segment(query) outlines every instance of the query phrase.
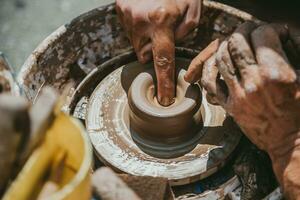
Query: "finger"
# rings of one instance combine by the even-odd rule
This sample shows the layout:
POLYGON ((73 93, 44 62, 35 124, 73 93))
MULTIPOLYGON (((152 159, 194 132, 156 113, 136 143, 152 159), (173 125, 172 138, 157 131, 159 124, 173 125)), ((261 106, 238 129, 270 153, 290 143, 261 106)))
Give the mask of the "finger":
POLYGON ((186 14, 184 17, 183 21, 180 23, 175 32, 175 39, 177 40, 181 40, 187 35, 194 29, 198 26, 200 20, 201 12, 201 1, 194 1, 190 3, 186 9, 186 14))
POLYGON ((145 63, 149 62, 152 58, 152 43, 150 42, 146 44, 141 48, 140 52, 139 59, 139 60, 141 63, 145 63))
POLYGON ((123 17, 124 17, 120 7, 119 8, 118 4, 116 4, 116 8, 117 16, 119 20, 121 25, 124 26, 124 22, 123 17))
POLYGON ((122 11, 120 7, 119 14, 120 12, 119 16, 120 22, 122 26, 123 27, 126 34, 132 45, 132 38, 133 40, 132 35, 133 37, 132 30, 133 25, 132 20, 132 16, 131 9, 127 7, 125 7, 122 11))
POLYGON ((223 41, 220 46, 216 56, 216 61, 218 69, 224 80, 228 89, 229 94, 234 95, 242 94, 241 92, 242 90, 236 75, 235 69, 234 67, 228 51, 228 43, 227 41, 223 41))
POLYGON ((132 44, 135 51, 138 59, 140 63, 144 63, 148 62, 151 57, 151 41, 145 37, 146 35, 142 33, 143 34, 139 33, 135 32, 135 33, 132 37, 132 44))
POLYGON ((273 27, 268 25, 264 25, 259 27, 254 31, 252 32, 251 37, 254 50, 256 55, 256 59, 258 64, 264 73, 262 74, 270 80, 275 80, 286 81, 295 80, 296 76, 290 65, 286 55, 282 47, 279 35, 273 27))
POLYGON ((281 116, 279 106, 275 106, 283 103, 286 97, 281 95, 273 95, 282 93, 282 90, 291 88, 286 84, 295 82, 297 78, 295 72, 290 65, 288 60, 283 49, 279 34, 276 31, 272 26, 268 25, 264 25, 259 27, 254 31, 252 32, 251 36, 254 52, 255 50, 256 58, 260 71, 260 73, 265 83, 268 87, 268 90, 263 90, 262 92, 264 96, 266 104, 271 111, 276 115, 281 116))
POLYGON ((124 19, 124 15, 122 9, 123 6, 124 8, 124 2, 119 0, 116 0, 116 10, 118 18, 120 22, 123 27, 125 26, 124 19))
POLYGON ((171 28, 165 27, 158 27, 154 32, 152 38, 152 48, 153 54, 154 64, 157 80, 157 95, 158 101, 161 105, 166 106, 170 105, 174 102, 175 92, 175 55, 174 34, 171 28))
POLYGON ((250 45, 250 35, 252 31, 256 28, 255 24, 251 22, 246 22, 237 28, 228 41, 228 47, 230 54, 230 56, 234 64, 234 67, 238 70, 241 80, 243 87, 248 91, 255 91, 260 80, 258 73, 258 69, 256 61, 250 45))
POLYGON ((208 59, 217 51, 219 44, 219 40, 217 39, 212 42, 202 51, 193 59, 184 77, 185 81, 189 82, 190 83, 194 83, 200 79, 202 75, 202 67, 204 62, 208 59))
POLYGON ((294 68, 299 68, 298 63, 300 63, 300 29, 297 30, 293 25, 289 26, 289 27, 286 25, 281 25, 275 24, 275 27, 272 23, 272 26, 279 35, 281 41, 283 46, 283 48, 291 64, 294 68), (278 30, 278 26, 280 29, 282 30, 278 30))
POLYGON ((160 7, 152 12, 148 16, 150 21, 152 25, 152 48, 154 64, 157 81, 157 98, 159 103, 164 106, 168 106, 174 102, 175 92, 175 55, 174 32, 174 26, 178 17, 178 8, 173 4, 169 4, 167 10, 160 7))
POLYGON ((131 38, 132 44, 137 55, 138 59, 141 63, 146 63, 148 60, 149 56, 149 52, 151 52, 151 48, 150 50, 149 47, 151 43, 151 27, 149 23, 147 14, 141 10, 139 9, 132 13, 131 22, 132 23, 130 27, 132 32, 131 38))
POLYGON ((289 36, 289 34, 288 27, 285 25, 280 24, 276 23, 272 23, 270 24, 269 24, 275 31, 278 35, 282 43, 284 43, 288 40, 289 36))
POLYGON ((225 92, 219 83, 220 83, 220 81, 218 75, 218 69, 216 65, 216 58, 215 54, 212 56, 204 63, 203 68, 203 75, 201 78, 201 85, 207 92, 207 99, 209 103, 214 104, 218 104, 222 105, 225 103, 226 97, 225 92))

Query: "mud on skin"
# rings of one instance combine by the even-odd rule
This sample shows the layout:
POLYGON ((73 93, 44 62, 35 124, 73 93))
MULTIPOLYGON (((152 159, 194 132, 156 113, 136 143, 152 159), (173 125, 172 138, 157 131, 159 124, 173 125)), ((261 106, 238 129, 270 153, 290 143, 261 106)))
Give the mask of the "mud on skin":
POLYGON ((300 175, 299 171, 300 159, 300 135, 299 131, 300 125, 300 90, 299 79, 293 67, 289 61, 282 46, 290 37, 289 30, 285 27, 279 25, 273 24, 258 26, 252 23, 248 22, 240 26, 232 35, 229 39, 222 42, 214 57, 213 55, 208 62, 198 69, 207 73, 202 75, 201 83, 211 96, 213 101, 219 104, 232 116, 242 129, 249 139, 261 149, 267 151, 272 161, 275 174, 282 187, 288 199, 300 199, 300 175), (206 79, 203 77, 214 77, 211 79, 206 79), (220 73, 223 79, 217 74, 220 73))
POLYGON ((168 106, 174 103, 176 89, 175 84, 175 40, 181 40, 198 25, 200 18, 202 1, 196 0, 163 0, 152 2, 154 1, 139 1, 131 0, 127 1, 121 0, 116 0, 116 7, 119 18, 137 54, 138 59, 142 63, 148 62, 153 57, 157 80, 157 94, 159 103, 164 106, 168 106))

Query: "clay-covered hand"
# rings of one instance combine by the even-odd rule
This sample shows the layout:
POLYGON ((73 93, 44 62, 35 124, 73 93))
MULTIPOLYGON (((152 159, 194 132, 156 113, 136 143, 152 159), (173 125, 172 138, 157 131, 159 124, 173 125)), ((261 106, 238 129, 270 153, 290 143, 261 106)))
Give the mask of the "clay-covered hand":
MULTIPOLYGON (((277 25, 264 25, 259 27, 249 22, 240 26, 227 41, 222 42, 216 54, 209 59, 204 65, 198 65, 198 70, 202 71, 201 84, 207 91, 208 96, 210 100, 221 105, 235 120, 247 136, 257 145, 262 149, 268 152, 273 164, 274 171, 289 200, 290 199, 300 199, 300 87, 299 80, 283 49, 283 43, 288 39, 288 30, 284 27, 277 25)), ((198 77, 191 79, 188 72, 185 78, 189 81, 195 81, 198 77)))
POLYGON ((120 21, 124 28, 135 50, 139 61, 142 63, 149 61, 153 55, 155 69, 157 78, 157 92, 158 100, 162 105, 167 106, 171 104, 174 100, 175 94, 175 65, 174 61, 175 53, 175 48, 174 41, 183 39, 186 35, 198 25, 200 17, 201 5, 201 0, 157 0, 153 1, 145 0, 116 0, 116 5, 117 11, 120 21))

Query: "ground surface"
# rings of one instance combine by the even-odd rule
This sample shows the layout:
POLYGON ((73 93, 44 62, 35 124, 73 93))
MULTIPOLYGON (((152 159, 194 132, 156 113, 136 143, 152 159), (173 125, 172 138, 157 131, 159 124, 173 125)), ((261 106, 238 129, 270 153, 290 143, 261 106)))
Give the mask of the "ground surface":
POLYGON ((113 2, 115 0, 0 0, 0 51, 4 52, 10 63, 17 72, 20 68, 28 56, 42 40, 60 26, 82 13, 87 11, 93 8, 113 2))

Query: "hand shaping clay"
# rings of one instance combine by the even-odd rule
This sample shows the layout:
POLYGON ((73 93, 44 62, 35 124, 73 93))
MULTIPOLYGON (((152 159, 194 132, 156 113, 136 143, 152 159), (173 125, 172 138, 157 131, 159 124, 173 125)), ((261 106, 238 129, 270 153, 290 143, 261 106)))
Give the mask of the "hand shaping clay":
POLYGON ((153 71, 148 70, 139 74, 132 83, 129 90, 128 99, 130 110, 129 114, 130 124, 130 129, 136 136, 137 143, 141 143, 140 139, 144 141, 149 141, 146 143, 157 142, 163 144, 179 144, 191 139, 202 126, 201 114, 198 112, 201 104, 201 92, 199 86, 196 84, 191 85, 184 80, 185 69, 180 69, 178 76, 175 100, 173 104, 167 107, 162 106, 157 102, 153 76, 153 71))
MULTIPOLYGON (((92 143, 95 149, 95 155, 105 163, 108 164, 121 171, 138 176, 152 176, 168 178, 172 185, 183 185, 206 177, 217 171, 221 167, 225 164, 229 156, 235 148, 239 141, 241 134, 232 121, 221 107, 212 105, 207 102, 205 97, 206 93, 202 89, 199 103, 201 109, 194 114, 194 120, 198 118, 199 122, 195 127, 200 128, 195 133, 192 131, 180 132, 169 135, 171 132, 167 129, 160 134, 150 133, 146 131, 144 135, 140 132, 136 134, 130 121, 129 116, 131 112, 128 103, 128 97, 131 101, 136 99, 129 97, 129 88, 131 87, 131 95, 136 94, 133 89, 135 79, 141 74, 146 72, 149 75, 149 70, 153 69, 153 62, 143 65, 137 62, 134 57, 130 57, 130 54, 125 54, 114 58, 104 64, 107 74, 94 90, 88 101, 86 120, 86 127, 92 143), (180 140, 176 139, 172 142, 170 138, 177 138, 184 138, 180 140), (150 139, 143 137, 148 135, 150 139), (188 134, 187 138, 183 137, 188 134)), ((152 90, 144 90, 148 106, 154 106, 162 112, 177 106, 182 102, 180 98, 180 87, 177 88, 175 103, 168 107, 159 106, 155 100, 155 90, 151 81, 152 90)), ((178 54, 184 51, 179 51, 175 62, 177 69, 182 69, 186 69, 191 62, 190 57, 186 54, 178 54)), ((151 129, 158 127, 161 122, 151 123, 151 129)), ((180 85, 181 73, 180 70, 177 76, 178 87, 180 85)), ((103 74, 103 68, 99 67, 97 74, 103 74)), ((95 79, 86 79, 90 81, 95 81, 95 79)), ((189 97, 189 95, 182 95, 182 97, 189 97)), ((184 124, 177 120, 176 123, 184 124)), ((161 112, 159 116, 163 116, 161 112)))

